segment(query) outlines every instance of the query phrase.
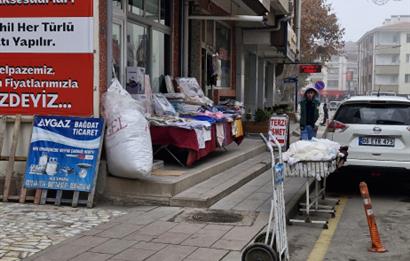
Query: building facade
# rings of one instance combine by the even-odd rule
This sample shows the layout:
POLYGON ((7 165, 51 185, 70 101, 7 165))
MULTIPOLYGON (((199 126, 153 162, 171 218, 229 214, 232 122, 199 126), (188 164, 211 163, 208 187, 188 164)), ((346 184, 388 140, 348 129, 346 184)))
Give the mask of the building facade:
POLYGON ((196 77, 205 94, 216 102, 229 98, 237 99, 252 111, 274 105, 276 65, 286 62, 294 62, 298 53, 297 41, 298 23, 297 15, 300 10, 300 0, 259 0, 255 1, 243 0, 146 0, 134 1, 116 0, 108 3, 107 21, 110 26, 107 37, 107 80, 116 77, 126 86, 131 72, 135 71, 135 67, 141 67, 150 76, 153 92, 164 91, 164 76, 179 77, 196 77), (211 76, 215 73, 213 65, 216 56, 219 63, 218 79, 213 81, 211 76))
POLYGON ((383 26, 371 30, 361 37, 358 43, 359 47, 359 89, 360 93, 368 93, 373 91, 394 92, 398 94, 405 95, 410 94, 410 16, 393 16, 384 22, 383 26))

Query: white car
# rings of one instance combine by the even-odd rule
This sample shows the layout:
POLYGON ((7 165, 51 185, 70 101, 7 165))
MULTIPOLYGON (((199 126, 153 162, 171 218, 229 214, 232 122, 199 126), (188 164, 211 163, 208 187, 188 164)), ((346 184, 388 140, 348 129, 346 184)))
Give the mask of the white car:
POLYGON ((391 96, 355 96, 342 102, 338 108, 332 120, 324 132, 324 138, 338 142, 339 144, 349 146, 348 151, 349 155, 345 166, 370 166, 400 168, 410 169, 410 101, 407 97, 391 96))

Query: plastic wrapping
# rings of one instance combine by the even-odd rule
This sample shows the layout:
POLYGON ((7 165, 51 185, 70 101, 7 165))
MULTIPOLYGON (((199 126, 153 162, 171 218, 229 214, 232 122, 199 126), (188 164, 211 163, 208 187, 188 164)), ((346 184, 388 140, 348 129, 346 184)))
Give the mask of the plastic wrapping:
POLYGON ((141 111, 143 110, 136 100, 134 100, 128 92, 124 90, 118 80, 114 80, 102 99, 104 108, 104 117, 107 123, 107 129, 105 137, 105 143, 108 167, 110 173, 115 176, 134 179, 147 177, 151 174, 153 162, 152 146, 149 125, 141 111))
POLYGON ((154 93, 152 97, 155 114, 160 116, 169 115, 175 116, 176 114, 175 108, 172 105, 163 94, 158 93, 154 93))

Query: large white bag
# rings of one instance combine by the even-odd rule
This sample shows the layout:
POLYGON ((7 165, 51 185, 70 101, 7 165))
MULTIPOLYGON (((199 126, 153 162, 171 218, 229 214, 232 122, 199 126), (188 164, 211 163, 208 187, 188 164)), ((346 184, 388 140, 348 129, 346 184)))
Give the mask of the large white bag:
POLYGON ((104 116, 107 124, 107 129, 105 137, 105 143, 108 167, 110 173, 115 176, 135 179, 149 176, 152 170, 153 161, 152 146, 148 122, 141 111, 143 108, 131 96, 126 90, 124 90, 118 80, 114 80, 111 85, 103 96, 104 116))

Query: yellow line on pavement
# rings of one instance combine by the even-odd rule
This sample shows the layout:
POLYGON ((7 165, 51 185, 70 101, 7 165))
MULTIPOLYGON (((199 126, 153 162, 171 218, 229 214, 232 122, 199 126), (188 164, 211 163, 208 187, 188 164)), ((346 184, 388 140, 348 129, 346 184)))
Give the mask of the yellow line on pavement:
POLYGON ((318 240, 316 242, 307 260, 308 261, 323 261, 326 254, 332 239, 342 215, 344 208, 345 207, 347 203, 347 199, 346 197, 342 197, 339 203, 336 207, 336 211, 335 218, 330 219, 328 226, 328 229, 324 229, 321 233, 318 240))

